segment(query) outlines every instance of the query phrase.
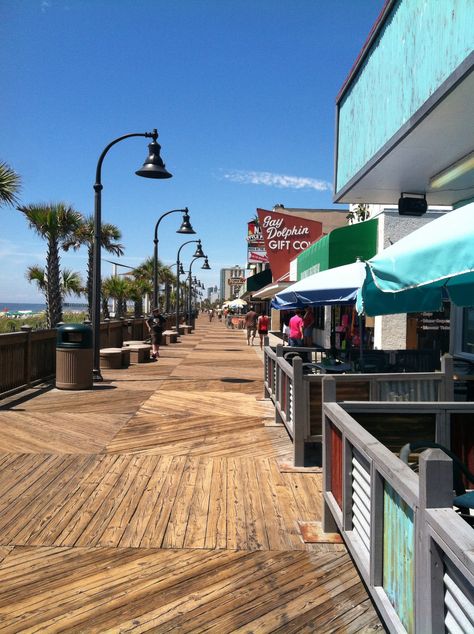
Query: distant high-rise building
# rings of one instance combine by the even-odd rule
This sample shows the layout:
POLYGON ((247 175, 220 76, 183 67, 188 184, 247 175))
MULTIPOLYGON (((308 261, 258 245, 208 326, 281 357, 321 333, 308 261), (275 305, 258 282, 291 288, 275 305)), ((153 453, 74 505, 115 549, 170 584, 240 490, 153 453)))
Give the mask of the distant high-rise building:
POLYGON ((235 265, 234 267, 224 268, 220 270, 220 283, 219 298, 221 301, 225 301, 229 299, 233 299, 237 297, 243 284, 245 283, 245 268, 239 265, 235 265))

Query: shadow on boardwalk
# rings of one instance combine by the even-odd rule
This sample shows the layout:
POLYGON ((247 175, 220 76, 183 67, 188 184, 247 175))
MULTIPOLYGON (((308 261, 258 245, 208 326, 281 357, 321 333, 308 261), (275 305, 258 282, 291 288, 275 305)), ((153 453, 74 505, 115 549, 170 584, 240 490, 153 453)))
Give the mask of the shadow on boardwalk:
POLYGON ((262 399, 262 365, 256 350, 247 346, 242 331, 227 331, 220 323, 198 323, 197 331, 176 345, 163 348, 159 361, 104 373, 105 383, 93 391, 61 392, 54 389, 31 398, 12 400, 0 412, 0 631, 152 632, 357 632, 381 630, 381 626, 343 544, 304 542, 300 523, 321 520, 321 474, 288 469, 291 445, 283 427, 273 425, 272 408, 262 399))

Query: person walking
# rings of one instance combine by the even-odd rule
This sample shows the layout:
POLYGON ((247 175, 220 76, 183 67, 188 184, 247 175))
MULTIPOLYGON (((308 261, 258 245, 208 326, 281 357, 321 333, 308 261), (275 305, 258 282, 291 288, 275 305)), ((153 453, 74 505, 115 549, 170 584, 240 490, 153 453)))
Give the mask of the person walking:
POLYGON ((247 330, 247 344, 252 346, 255 338, 257 326, 257 314, 254 310, 254 306, 250 306, 250 310, 246 313, 245 318, 245 326, 247 330))
POLYGON ((264 310, 262 312, 258 318, 257 323, 257 330, 259 335, 260 341, 260 349, 264 348, 263 347, 263 342, 264 338, 268 333, 269 323, 269 319, 264 310))
POLYGON ((312 307, 307 307, 303 316, 303 323, 304 345, 310 347, 313 345, 313 338, 314 316, 312 307))
POLYGON ((302 346, 304 337, 303 330, 303 324, 302 311, 299 309, 297 309, 294 316, 290 319, 289 324, 289 346, 302 346))
POLYGON ((146 320, 146 324, 151 337, 152 350, 151 359, 156 360, 159 355, 159 347, 162 341, 162 335, 166 321, 166 320, 161 314, 159 308, 154 308, 150 317, 146 320))

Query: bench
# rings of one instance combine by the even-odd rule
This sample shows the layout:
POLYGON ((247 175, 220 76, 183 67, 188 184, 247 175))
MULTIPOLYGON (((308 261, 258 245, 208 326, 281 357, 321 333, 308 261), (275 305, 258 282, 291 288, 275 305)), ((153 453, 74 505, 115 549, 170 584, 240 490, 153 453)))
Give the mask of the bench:
POLYGON ((130 363, 146 363, 150 361, 151 346, 146 344, 139 344, 137 345, 127 346, 130 351, 130 363))
POLYGON ((122 367, 122 352, 121 348, 106 348, 100 350, 100 364, 103 369, 118 369, 122 367))
POLYGON ((144 341, 142 340, 130 340, 128 341, 124 341, 123 343, 123 347, 127 347, 140 345, 144 345, 144 341))
POLYGON ((128 347, 122 347, 121 351, 122 359, 122 368, 128 368, 130 364, 130 348, 128 347))
POLYGON ((162 333, 162 345, 167 345, 177 343, 177 340, 178 336, 175 330, 167 330, 162 333))
MULTIPOLYGON (((179 325, 179 329, 178 331, 179 335, 184 335, 185 333, 185 329, 183 325, 179 325)), ((176 334, 176 326, 173 326, 173 328, 176 334)))
POLYGON ((184 324, 179 327, 184 329, 184 334, 191 334, 193 331, 193 327, 190 325, 186 325, 184 324))

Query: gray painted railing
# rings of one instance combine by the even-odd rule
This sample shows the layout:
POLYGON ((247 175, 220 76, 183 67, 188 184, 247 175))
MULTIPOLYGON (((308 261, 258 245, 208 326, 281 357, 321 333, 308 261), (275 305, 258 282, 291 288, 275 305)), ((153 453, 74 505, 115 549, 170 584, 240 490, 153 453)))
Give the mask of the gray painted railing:
MULTIPOLYGON (((275 420, 284 424, 293 442, 293 458, 295 466, 305 466, 305 444, 322 442, 321 416, 322 398, 313 395, 315 390, 320 395, 325 374, 303 374, 303 359, 294 356, 291 365, 284 357, 285 352, 298 350, 278 345, 274 351, 266 342, 264 353, 264 397, 272 400, 275 406, 275 420)), ((353 400, 361 384, 365 385, 368 401, 379 401, 390 399, 406 402, 433 401, 451 401, 453 397, 453 384, 452 357, 445 355, 442 361, 442 371, 425 373, 365 374, 350 374, 332 375, 337 382, 338 391, 344 391, 353 400)))
MULTIPOLYGON (((356 422, 342 406, 336 402, 336 382, 332 376, 324 380, 323 426, 324 508, 324 530, 328 532, 340 531, 369 590, 390 632, 412 632, 416 634, 455 632, 474 632, 474 530, 452 509, 453 481, 451 460, 442 450, 430 449, 421 454, 418 475, 356 422)), ((473 404, 439 403, 439 411, 456 410, 473 411, 473 404)), ((390 403, 388 407, 400 408, 401 403, 390 403)), ((369 403, 359 403, 360 408, 373 405, 369 403)))

